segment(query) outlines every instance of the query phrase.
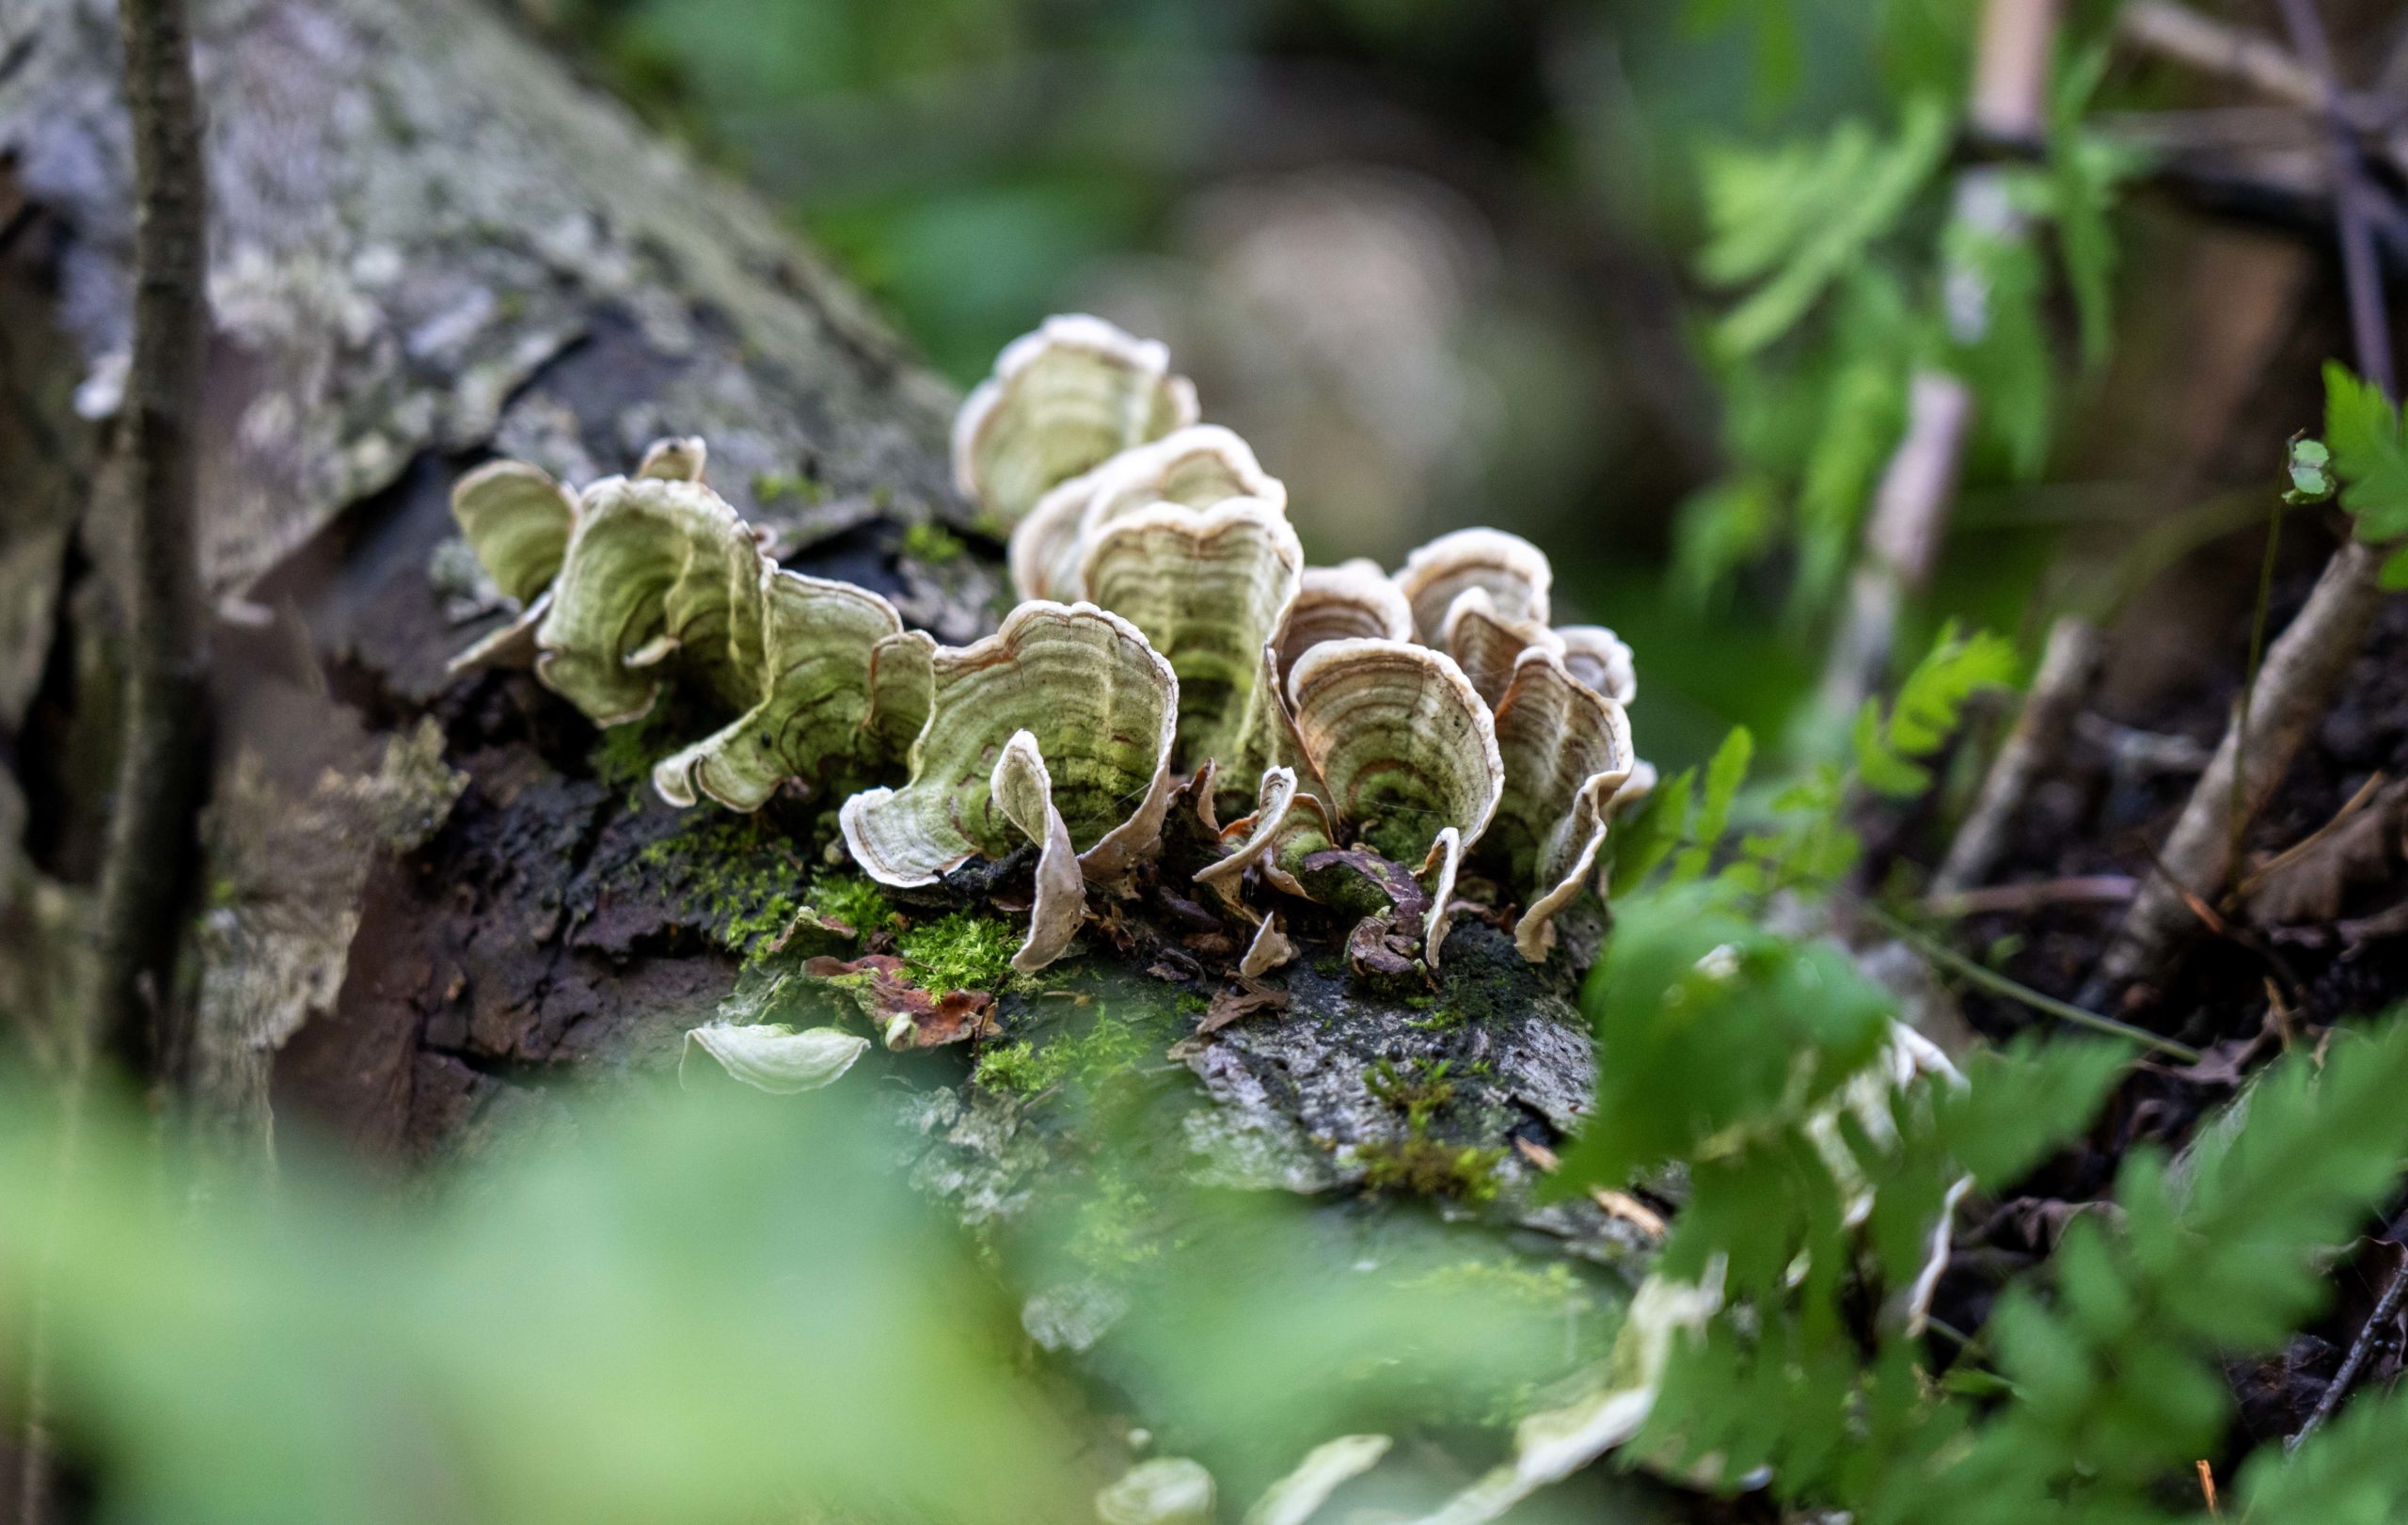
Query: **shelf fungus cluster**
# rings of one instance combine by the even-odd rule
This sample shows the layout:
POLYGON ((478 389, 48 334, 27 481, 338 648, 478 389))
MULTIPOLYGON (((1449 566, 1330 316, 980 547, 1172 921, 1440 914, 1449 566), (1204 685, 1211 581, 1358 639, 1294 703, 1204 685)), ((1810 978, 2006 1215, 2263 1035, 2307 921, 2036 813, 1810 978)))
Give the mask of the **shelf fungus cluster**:
POLYGON ((1367 562, 1307 567, 1279 483, 1230 430, 1198 422, 1195 393, 1160 346, 1083 315, 1056 318, 1010 345, 961 410, 952 446, 958 487, 1007 542, 1018 604, 990 637, 943 647, 873 591, 785 570, 705 479, 703 441, 664 440, 633 473, 572 490, 524 463, 495 462, 460 482, 453 509, 471 548, 521 613, 458 660, 524 665, 601 726, 642 718, 674 684, 733 720, 656 765, 654 786, 670 802, 756 810, 782 787, 845 792, 839 815, 845 847, 869 877, 895 887, 931 884, 965 864, 1035 847, 1031 924, 1014 965, 1035 971, 1065 953, 1097 898, 1125 894, 1142 872, 1190 875, 1224 914, 1252 929, 1241 970, 1255 975, 1295 955, 1289 922, 1308 903, 1354 919, 1346 949, 1357 969, 1436 967, 1461 884, 1494 885, 1525 958, 1545 958, 1559 913, 1595 880, 1610 818, 1646 785, 1624 711, 1635 691, 1630 652, 1604 628, 1550 625, 1550 566, 1533 545, 1492 529, 1459 530, 1419 548, 1394 576, 1367 562))

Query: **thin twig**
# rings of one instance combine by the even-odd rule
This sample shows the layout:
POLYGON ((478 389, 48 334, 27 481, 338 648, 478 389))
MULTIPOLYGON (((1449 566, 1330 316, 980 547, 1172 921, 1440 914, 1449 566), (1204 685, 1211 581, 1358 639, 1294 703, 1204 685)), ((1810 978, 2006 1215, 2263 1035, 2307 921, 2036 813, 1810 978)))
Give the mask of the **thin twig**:
MULTIPOLYGON (((2270 648, 2252 699, 2247 746, 2238 724, 2230 726, 2166 841, 2159 862, 2083 993, 2085 1001, 2103 1002, 2113 991, 2153 976, 2187 936, 2193 918, 2185 893, 2211 901, 2232 882, 2241 829, 2261 810, 2325 710, 2342 675, 2359 649, 2384 596, 2376 575, 2385 552, 2353 538, 2331 558, 2305 604, 2270 648)), ((2388 398, 2397 397, 2384 294, 2374 257, 2370 210, 2375 195, 2354 138, 2336 110, 2328 117, 2335 166, 2337 217, 2358 370, 2388 398)), ((2327 103, 2340 99, 2329 45, 2309 0, 2280 0, 2300 57, 2318 74, 2327 103)))
MULTIPOLYGON (((2116 13, 2117 39, 2136 49, 2242 85, 2269 100, 2303 111, 2321 114, 2337 95, 2327 90, 2316 69, 2271 37, 2212 18, 2173 0, 2131 0, 2116 13)), ((2384 157, 2399 168, 2408 172, 2408 131, 2369 120, 2384 157)))
POLYGON ((1951 919, 1993 913, 2024 913, 2058 905, 2106 905, 2129 903, 2138 889, 2138 882, 2130 876, 2114 874, 2075 876, 1988 886, 1954 893, 1932 892, 1924 900, 1924 911, 1934 916, 1951 919))
POLYGON ((2170 0, 2132 0, 2116 13, 2116 34, 2127 43, 2202 71, 2232 79, 2270 98, 2296 107, 2316 109, 2323 97, 2315 74, 2277 40, 2257 32, 2225 23, 2170 0))
POLYGON ((2398 1317, 2408 1299, 2408 1264, 2395 1270, 2373 1310, 2355 1337, 2342 1365, 2325 1390, 2299 1432, 2286 1441, 2286 1452, 2293 1451, 2337 1411, 2362 1374, 2381 1335, 2382 1327, 2398 1317))
POLYGON ((2067 613, 2052 625, 2043 657, 2015 726, 1988 770, 1973 806, 1959 828, 1930 889, 1934 899, 1966 896, 1988 876, 2005 849, 2006 834, 2038 776, 2062 750, 2099 666, 2104 649, 2097 626, 2082 616, 2067 613))
POLYGON ((133 140, 136 223, 134 344, 119 439, 129 514, 125 598, 129 629, 126 701, 114 805, 96 912, 88 1034, 101 1050, 141 1057, 156 1073, 173 1057, 171 1037, 160 1026, 192 850, 195 810, 202 776, 206 667, 196 551, 196 425, 205 334, 205 174, 184 0, 121 0, 118 9, 133 140))
MULTIPOLYGON (((72 1169, 89 1067, 100 1051, 135 1054, 163 1078, 175 1047, 163 1024, 204 763, 206 659, 196 552, 196 426, 206 333, 206 175, 184 0, 119 0, 118 14, 133 157, 135 207, 134 339, 119 440, 128 519, 123 588, 127 659, 119 763, 77 1025, 61 1085, 61 1183, 72 1169)), ((45 1289, 38 1288, 29 1341, 17 1514, 22 1525, 48 1525, 55 1494, 50 1438, 49 1336, 45 1289)))
POLYGON ((2165 1037, 2040 993, 1975 961, 1926 935, 1869 900, 1855 897, 1858 906, 1892 934, 1934 963, 1991 993, 2064 1021, 2127 1040, 2191 1064, 2198 1063, 2203 1056, 2200 1051, 2165 1037))
POLYGON ((2277 0, 2297 52, 2320 83, 2334 162, 2337 223, 2353 342, 2361 374, 2394 400, 2398 394, 2384 294, 2375 248, 2371 203, 2375 196, 2356 135, 2342 106, 2341 91, 2328 39, 2312 0, 2277 0))

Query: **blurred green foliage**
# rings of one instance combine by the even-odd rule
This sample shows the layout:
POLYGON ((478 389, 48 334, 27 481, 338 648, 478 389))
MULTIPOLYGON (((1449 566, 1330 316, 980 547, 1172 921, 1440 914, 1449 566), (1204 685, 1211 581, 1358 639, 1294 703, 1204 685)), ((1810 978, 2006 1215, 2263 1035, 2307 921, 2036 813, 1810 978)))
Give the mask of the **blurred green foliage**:
MULTIPOLYGON (((2174 1161, 2146 1145, 2122 1154, 2110 1204, 2075 1218, 2051 1259, 2001 1290, 1979 1336, 1939 1357, 1923 1326, 1959 1197, 2005 1191, 2081 1133, 2132 1062, 2130 1043, 2035 1036, 1971 1056, 1961 1076, 1900 1044, 1892 1002, 1836 945, 1772 930, 1774 892, 1793 925, 1834 893, 1830 872, 1795 872, 1807 841, 1842 867, 1856 854, 1840 786, 1794 785, 1751 811, 1771 826, 1747 832, 1735 818, 1751 748, 1738 731, 1704 772, 1672 779, 1619 850, 1615 928, 1585 987, 1599 1064, 1595 1111, 1551 1185, 1564 1193, 1617 1185, 1678 1161, 1689 1188, 1655 1274, 1719 1289, 1724 1308, 1699 1331, 1679 1335, 1636 1452, 1713 1488, 1768 1491, 1797 1511, 1840 1510, 1868 1525, 2171 1521, 2193 1514, 2167 1501, 2188 1467, 2228 1443, 2234 1399, 2222 1362, 2279 1348, 2329 1295, 2325 1258, 2394 1195, 2408 1139, 2408 1013, 2337 1033, 2328 1051, 2292 1053, 2265 1072, 2174 1161)), ((2354 1422, 2283 1458, 2268 1446, 2242 1474, 2252 1519, 2388 1519, 2408 1504, 2398 1406, 2368 1398, 2354 1422)), ((2012 670, 2003 643, 1946 631, 1858 741, 1856 776, 1868 786, 1912 795, 1929 783, 1914 759, 1942 746, 1968 691, 2012 670)))
MULTIPOLYGON (((1535 1263, 1410 1213, 1350 1227, 1282 1198, 1199 1189, 1143 1133, 1146 1111, 1082 1110, 1082 1147, 1115 1165, 1095 1186, 1051 1199, 1005 1242, 968 1235, 895 1168, 911 1142, 872 1086, 848 1084, 800 1101, 714 1082, 689 1095, 624 1083, 508 1136, 500 1152, 399 1195, 371 1188, 288 1137, 281 1179, 190 1178, 140 1115, 112 1096, 95 1100, 66 1156, 53 1098, 11 1084, 0 1096, 0 1366, 15 1406, 35 1317, 55 1362, 51 1396, 70 1457, 97 1472, 106 1519, 205 1522, 737 1520, 1055 1521, 1086 1518, 1133 1409, 1166 1446, 1206 1458, 1241 1502, 1337 1433, 1504 1422, 1610 1342, 1619 1301, 1608 1278, 1535 1263), (1097 1288, 1117 1312, 1092 1358, 1108 1386, 1085 1390, 1031 1359, 1014 1288, 1097 1288), (1094 1280, 1097 1223, 1144 1244, 1109 1285, 1094 1280)), ((1126 1056, 1091 1086, 1151 1086, 1126 1056)))
MULTIPOLYGON (((1954 370, 1979 393, 1969 494, 2046 482, 2066 409, 2110 354, 2115 187, 2133 165, 2085 124, 2107 86, 2103 0, 2070 5, 2041 153, 2000 168, 2015 214, 2041 238, 1996 238, 1948 194, 1979 8, 1955 0, 1549 0, 1516 8, 1442 0, 942 0, 905 8, 853 0, 547 0, 555 29, 632 100, 752 177, 883 302, 945 373, 966 385, 1038 313, 1090 300, 1132 271, 1183 258, 1216 189, 1310 166, 1395 167, 1460 200, 1497 248, 1501 273, 1468 325, 1471 393, 1509 421, 1486 458, 1447 463, 1445 528, 1483 519, 1534 534, 1555 556, 1567 606, 1632 638, 1647 673, 1646 752, 1675 767, 1701 760, 1734 722, 1783 744, 1812 687, 1812 650, 1855 561, 1865 508, 1906 423, 1909 378, 1922 367, 1954 370), (1952 328, 1950 280, 1981 287, 1987 320, 1952 328)), ((1915 624, 2020 607, 2033 593, 2047 536, 1961 559, 1915 624)))

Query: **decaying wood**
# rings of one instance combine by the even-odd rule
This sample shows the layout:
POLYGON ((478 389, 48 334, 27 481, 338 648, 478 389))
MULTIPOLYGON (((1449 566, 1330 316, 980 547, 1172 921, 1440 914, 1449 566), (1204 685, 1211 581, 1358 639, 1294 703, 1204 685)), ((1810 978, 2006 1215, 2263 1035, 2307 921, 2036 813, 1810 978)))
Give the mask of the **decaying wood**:
MULTIPOLYGON (((208 827, 217 903, 203 917, 192 1068, 202 1111, 263 1120, 265 1058, 287 1035, 344 1005, 353 921, 387 838, 348 803, 377 790, 383 732, 437 706, 477 591, 442 583, 448 480, 484 450, 502 447, 578 480, 619 469, 667 425, 710 435, 728 495, 799 548, 816 538, 835 551, 945 505, 940 453, 949 398, 752 203, 650 139, 617 107, 570 83, 558 64, 477 4, 329 3, 263 7, 216 0, 195 14, 214 204, 208 281, 215 302, 198 465, 203 583, 216 616, 224 738, 208 827)), ((72 680, 113 671, 127 621, 87 568, 125 554, 99 515, 64 532, 93 494, 109 417, 127 408, 133 183, 109 8, 84 0, 36 0, 0 19, 0 149, 12 203, 0 291, 10 319, 1 437, 36 487, 28 512, 0 522, 0 556, 46 610, 9 659, 38 675, 0 719, 40 827, 32 855, 49 878, 71 883, 89 871, 106 805, 62 759, 107 755, 103 697, 72 680)), ((586 825, 554 811, 559 852, 576 853, 586 825)), ((541 778, 541 755, 525 747, 511 766, 541 778)), ((360 1119, 360 1127, 399 1136, 403 1120, 360 1119)), ((943 596, 923 588, 922 612, 943 615, 943 596)))
MULTIPOLYGON (((571 482, 626 469, 655 437, 705 436, 713 483, 796 569, 843 578, 894 596, 910 621, 958 643, 990 626, 1002 585, 991 541, 937 566, 904 553, 910 523, 964 514, 948 486, 943 443, 955 400, 747 197, 665 148, 475 0, 195 0, 214 207, 209 283, 215 310, 198 469, 203 583, 215 624, 220 744, 201 834, 208 861, 186 946, 195 1112, 237 1156, 256 1160, 293 1130, 335 1134, 370 1157, 400 1162, 470 1148, 510 1118, 546 1111, 553 1080, 618 1069, 673 1071, 685 1028, 708 1020, 738 984, 723 879, 799 891, 823 865, 829 801, 780 799, 758 818, 669 808, 642 783, 640 735, 601 735, 524 673, 448 675, 444 662, 503 615, 461 552, 447 508, 451 482, 490 453, 528 458, 571 482)), ((0 654, 0 743, 29 806, 0 857, 54 898, 90 879, 102 807, 71 763, 102 743, 90 712, 119 651, 119 619, 90 571, 106 539, 80 512, 90 493, 126 345, 128 166, 101 0, 31 0, 0 16, 0 207, 19 205, 0 237, 0 447, 26 462, 36 512, 0 520, 0 574, 40 593, 42 612, 0 654)), ((1606 1259, 1638 1247, 1593 1204, 1532 1205, 1512 1137, 1554 1138, 1587 1099, 1591 1060, 1566 957, 1533 970, 1496 928, 1461 917, 1436 989, 1372 993, 1315 948, 1278 974, 1292 1001, 1176 1047, 1189 1075, 1175 1133, 1215 1181, 1316 1191, 1361 1178, 1358 1152, 1392 1145, 1406 1122, 1365 1083, 1376 1059, 1452 1065, 1448 1142, 1500 1156, 1495 1217, 1535 1226, 1606 1259)), ((1008 1101, 961 1088, 958 1049, 909 1072, 922 1181, 978 1217, 1051 1184, 1041 1136, 1008 1101)), ((1070 977, 1110 987, 1115 1009, 1150 1011, 1168 1048, 1215 991, 1178 947, 1130 951, 1100 926, 1070 977)), ((996 1008, 1007 1037, 1044 1036, 1069 1003, 1008 993, 996 1008)), ((32 941, 13 893, 0 920, 0 978, 21 974, 32 941)))

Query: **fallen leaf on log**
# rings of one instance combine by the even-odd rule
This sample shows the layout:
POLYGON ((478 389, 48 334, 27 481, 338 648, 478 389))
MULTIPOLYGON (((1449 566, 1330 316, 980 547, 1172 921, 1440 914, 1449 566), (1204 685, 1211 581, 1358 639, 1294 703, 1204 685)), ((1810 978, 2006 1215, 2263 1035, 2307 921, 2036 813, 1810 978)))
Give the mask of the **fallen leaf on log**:
POLYGON ((893 955, 871 955, 849 961, 816 956, 803 964, 804 975, 829 981, 832 987, 845 993, 875 1027, 889 1049, 907 1050, 937 1046, 992 1033, 994 995, 986 991, 959 990, 935 994, 909 980, 904 961, 893 955))
POLYGON ((1291 999, 1287 992, 1248 979, 1240 981, 1239 989, 1222 991, 1214 995, 1196 1031, 1196 1036, 1209 1035, 1258 1012, 1284 1010, 1291 999))

